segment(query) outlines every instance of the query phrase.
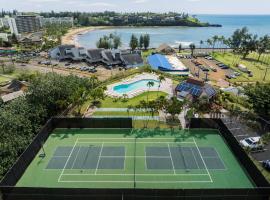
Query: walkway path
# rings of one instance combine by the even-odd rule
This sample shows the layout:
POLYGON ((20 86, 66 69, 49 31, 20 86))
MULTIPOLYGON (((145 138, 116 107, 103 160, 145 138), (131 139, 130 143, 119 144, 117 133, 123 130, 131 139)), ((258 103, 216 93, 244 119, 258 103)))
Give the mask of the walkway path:
POLYGON ((159 118, 158 116, 152 116, 154 117, 150 116, 118 116, 108 115, 105 115, 101 116, 91 116, 91 118, 130 118, 130 117, 134 120, 157 120, 158 122, 159 118))

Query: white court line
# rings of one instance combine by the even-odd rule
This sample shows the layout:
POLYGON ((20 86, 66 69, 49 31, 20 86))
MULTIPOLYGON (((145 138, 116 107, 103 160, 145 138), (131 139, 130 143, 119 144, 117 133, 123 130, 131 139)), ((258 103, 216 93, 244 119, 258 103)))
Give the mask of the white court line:
POLYGON ((170 156, 101 156, 101 158, 135 158, 133 157, 140 158, 170 158, 170 156))
POLYGON ((67 164, 70 159, 71 155, 73 152, 77 143, 78 138, 77 138, 72 149, 66 162, 64 166, 58 179, 58 183, 59 182, 63 174, 67 164))
POLYGON ((201 168, 199 166, 196 158, 193 151, 193 148, 190 148, 194 159, 197 167, 199 169, 201 168))
MULTIPOLYGON (((95 139, 104 140, 120 140, 118 139, 123 140, 134 140, 134 138, 126 138, 122 137, 116 138, 99 138, 101 137, 93 138, 95 137, 91 138, 92 137, 88 138, 90 137, 86 138, 81 137, 77 139, 79 140, 78 141, 82 139, 83 140, 87 140, 87 139, 91 140, 95 139)), ((163 138, 136 138, 138 139, 149 140, 153 141, 151 140, 165 140, 172 139, 170 140, 174 139, 173 137, 169 137, 167 138, 161 137, 163 138)), ((194 141, 189 141, 192 142, 194 141)))
MULTIPOLYGON (((134 174, 63 174, 63 176, 134 176, 134 174)), ((137 177, 137 175, 140 176, 208 176, 208 174, 136 174, 137 177)))
POLYGON ((101 149, 99 153, 99 157, 98 160, 95 172, 95 176, 97 173, 97 171, 98 169, 101 156, 104 144, 103 142, 101 148, 101 149))
POLYGON ((72 165, 71 169, 73 169, 74 165, 75 164, 80 151, 81 147, 80 145, 79 148, 79 149, 73 162, 72 165))
MULTIPOLYGON (((211 181, 136 181, 136 183, 156 183, 161 184, 165 183, 166 184, 171 183, 175 183, 173 184, 178 183, 211 183, 211 181)), ((61 182, 78 183, 83 182, 100 183, 134 183, 134 181, 102 181, 94 180, 92 181, 59 181, 61 182)))
MULTIPOLYGON (((173 142, 175 141, 169 142, 160 142, 152 141, 150 142, 137 142, 135 143, 142 144, 151 144, 156 143, 165 144, 169 143, 178 144, 180 143, 183 144, 181 143, 186 144, 194 144, 194 142, 173 142)), ((119 142, 102 142, 105 144, 126 144, 128 143, 133 144, 134 142, 135 141, 131 142, 121 142, 117 141, 119 142)), ((84 144, 95 143, 101 143, 101 141, 88 141, 90 142, 85 141, 83 142, 78 142, 79 145, 79 143, 83 144, 86 143, 84 144)))
POLYGON ((176 174, 174 165, 172 157, 170 147, 168 142, 167 146, 168 144, 168 148, 170 156, 171 162, 173 167, 174 175, 176 174))
POLYGON ((197 144, 194 138, 193 138, 195 145, 197 149, 202 160, 208 174, 211 182, 213 182, 212 178, 207 167, 203 158, 197 144))

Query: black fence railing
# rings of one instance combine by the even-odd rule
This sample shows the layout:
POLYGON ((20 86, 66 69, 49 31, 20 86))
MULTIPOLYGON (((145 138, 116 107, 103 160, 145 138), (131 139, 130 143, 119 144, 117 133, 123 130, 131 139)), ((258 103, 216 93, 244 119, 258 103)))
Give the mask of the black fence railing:
POLYGON ((34 140, 6 175, 0 184, 0 199, 7 200, 56 200, 60 199, 71 200, 84 200, 88 199, 103 200, 168 200, 185 199, 189 200, 198 199, 202 200, 206 199, 217 200, 225 199, 242 200, 268 200, 270 193, 269 183, 265 179, 260 173, 256 167, 236 141, 233 136, 221 120, 215 119, 192 119, 190 126, 192 128, 202 128, 219 129, 221 134, 232 150, 253 181, 256 185, 255 188, 223 189, 139 189, 135 188, 131 189, 113 189, 61 188, 20 187, 15 186, 27 167, 31 162, 41 148, 41 143, 45 142, 48 137, 54 128, 132 128, 132 120, 125 118, 112 119, 64 118, 51 118, 41 130, 34 140))
POLYGON ((33 141, 22 154, 18 159, 11 169, 9 170, 0 183, 0 186, 14 186, 18 181, 28 166, 32 161, 39 151, 51 133, 55 128, 132 128, 132 119, 128 118, 104 118, 100 119, 96 118, 92 119, 93 118, 51 118, 42 128, 36 136, 33 141))
POLYGON ((247 154, 242 147, 241 147, 236 139, 227 127, 223 122, 222 120, 218 119, 197 119, 195 118, 191 120, 190 128, 201 128, 218 129, 220 133, 225 140, 236 157, 244 169, 246 170, 253 181, 258 187, 269 187, 269 183, 255 165, 247 154))

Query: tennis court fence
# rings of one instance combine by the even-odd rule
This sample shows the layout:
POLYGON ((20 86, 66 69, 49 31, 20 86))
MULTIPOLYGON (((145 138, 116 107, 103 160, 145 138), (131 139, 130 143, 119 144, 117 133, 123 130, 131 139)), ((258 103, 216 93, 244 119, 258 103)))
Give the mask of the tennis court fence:
POLYGON ((190 128, 196 128, 219 129, 220 132, 224 139, 228 144, 257 187, 249 189, 237 188, 239 189, 172 189, 140 189, 136 188, 130 189, 110 189, 60 188, 23 187, 16 187, 17 182, 39 151, 43 142, 44 144, 54 128, 132 128, 132 119, 126 118, 103 119, 79 118, 51 118, 45 125, 36 136, 33 141, 5 176, 0 185, 0 199, 7 200, 54 200, 58 199, 73 200, 95 199, 96 200, 150 200, 185 199, 189 200, 194 199, 205 199, 218 200, 222 199, 247 200, 268 200, 270 192, 269 184, 262 175, 240 146, 226 126, 220 119, 192 119, 190 128))

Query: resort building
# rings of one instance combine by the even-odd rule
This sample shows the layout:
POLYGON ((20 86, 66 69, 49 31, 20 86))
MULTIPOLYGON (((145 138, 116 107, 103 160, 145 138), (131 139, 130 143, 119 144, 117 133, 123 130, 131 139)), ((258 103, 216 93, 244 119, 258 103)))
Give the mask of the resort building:
POLYGON ((174 47, 173 49, 171 46, 170 46, 164 43, 160 45, 156 50, 157 53, 166 54, 171 54, 175 53, 174 47))
POLYGON ((110 67, 115 66, 123 66, 127 68, 134 67, 142 66, 144 64, 140 52, 136 52, 124 51, 116 49, 111 50, 105 49, 90 49, 86 50, 85 48, 80 47, 78 48, 74 46, 76 45, 61 45, 54 48, 49 51, 49 56, 53 59, 59 60, 60 61, 67 60, 78 61, 82 61, 86 62, 90 64, 99 64, 97 63, 103 64, 110 67))
POLYGON ((27 89, 28 88, 28 84, 27 83, 23 81, 23 82, 15 80, 12 81, 12 82, 2 87, 0 87, 0 100, 1 100, 5 103, 9 102, 19 97, 24 95, 24 93, 27 89))
POLYGON ((41 17, 41 25, 43 26, 47 24, 63 24, 67 25, 72 26, 74 25, 74 21, 73 17, 60 17, 56 18, 56 17, 47 18, 41 17))
POLYGON ((16 19, 16 24, 18 31, 18 33, 27 33, 36 32, 41 30, 41 23, 40 16, 32 15, 18 15, 20 16, 16 16, 15 21, 16 19))
POLYGON ((213 98, 216 94, 216 90, 209 84, 205 83, 202 81, 198 79, 194 78, 189 78, 185 81, 184 81, 177 86, 175 90, 176 94, 178 99, 183 100, 183 99, 187 99, 191 101, 202 97, 203 96, 207 96, 207 97, 209 100, 213 98))
POLYGON ((188 76, 189 74, 189 70, 176 56, 170 55, 164 56, 166 55, 157 54, 155 54, 148 57, 148 62, 153 69, 158 70, 172 74, 184 76, 188 76))
POLYGON ((15 34, 17 36, 19 35, 16 23, 15 18, 14 18, 7 16, 3 17, 5 18, 0 18, 0 27, 5 27, 10 29, 11 34, 15 34))

